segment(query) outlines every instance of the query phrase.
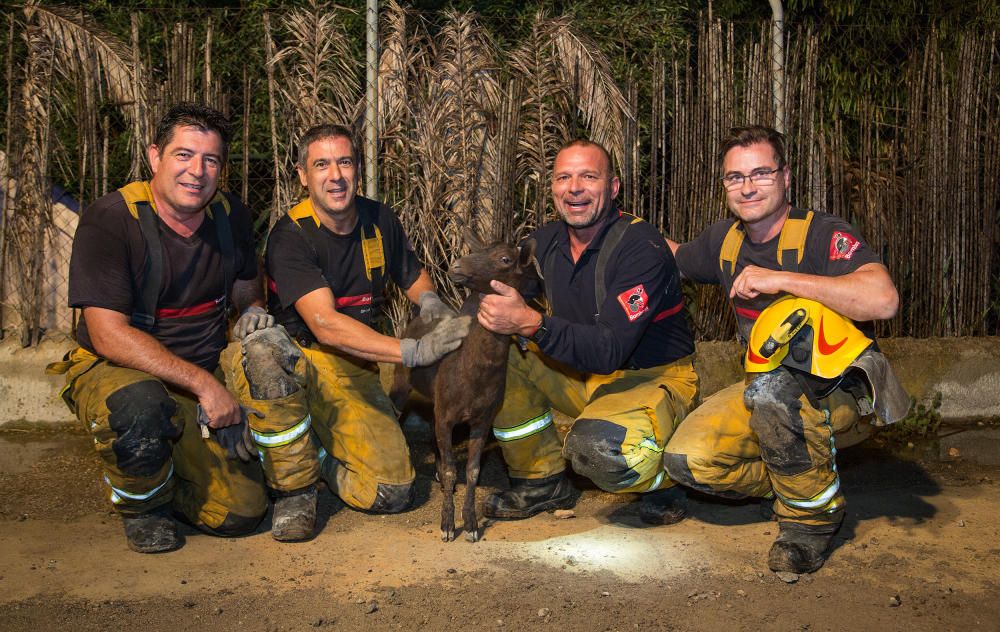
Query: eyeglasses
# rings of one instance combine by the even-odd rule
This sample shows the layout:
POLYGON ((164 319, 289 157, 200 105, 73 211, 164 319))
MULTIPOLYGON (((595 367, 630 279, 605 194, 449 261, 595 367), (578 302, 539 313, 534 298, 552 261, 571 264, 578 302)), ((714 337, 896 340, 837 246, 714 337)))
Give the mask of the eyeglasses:
POLYGON ((776 179, 777 175, 783 168, 778 166, 777 168, 768 170, 764 169, 755 170, 748 175, 737 173, 728 174, 720 179, 727 190, 735 190, 743 187, 745 179, 749 179, 753 184, 762 185, 772 185, 776 179))

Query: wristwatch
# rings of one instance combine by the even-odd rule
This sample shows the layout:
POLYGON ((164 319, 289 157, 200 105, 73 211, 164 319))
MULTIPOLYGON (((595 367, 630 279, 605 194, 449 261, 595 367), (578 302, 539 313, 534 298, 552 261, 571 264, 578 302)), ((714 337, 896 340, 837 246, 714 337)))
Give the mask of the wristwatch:
POLYGON ((548 335, 549 331, 546 325, 546 318, 543 313, 541 321, 535 332, 530 335, 529 339, 535 343, 539 343, 548 335))

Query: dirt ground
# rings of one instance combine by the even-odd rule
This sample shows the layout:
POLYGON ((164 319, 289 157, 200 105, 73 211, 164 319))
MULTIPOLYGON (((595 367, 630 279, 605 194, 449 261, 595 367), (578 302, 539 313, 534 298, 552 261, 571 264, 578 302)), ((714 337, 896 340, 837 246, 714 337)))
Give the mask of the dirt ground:
MULTIPOLYGON (((269 519, 252 536, 226 541, 186 530, 187 544, 177 552, 149 557, 127 551, 120 520, 108 510, 96 460, 85 435, 70 430, 0 432, 0 629, 7 630, 355 630, 933 630, 1000 629, 1000 497, 997 493, 1000 467, 938 458, 934 443, 894 453, 867 444, 841 452, 839 462, 850 513, 824 569, 789 584, 766 569, 766 555, 778 526, 759 517, 757 504, 725 504, 701 495, 693 499, 690 518, 676 526, 648 528, 637 520, 635 502, 585 487, 572 519, 543 514, 526 521, 493 523, 480 543, 438 540, 439 492, 434 482, 429 428, 417 420, 405 424, 418 472, 418 501, 414 510, 395 516, 370 516, 346 508, 325 490, 321 496, 319 536, 304 544, 278 544, 268 535, 269 519)), ((485 459, 481 495, 506 484, 498 449, 492 445, 485 459)))

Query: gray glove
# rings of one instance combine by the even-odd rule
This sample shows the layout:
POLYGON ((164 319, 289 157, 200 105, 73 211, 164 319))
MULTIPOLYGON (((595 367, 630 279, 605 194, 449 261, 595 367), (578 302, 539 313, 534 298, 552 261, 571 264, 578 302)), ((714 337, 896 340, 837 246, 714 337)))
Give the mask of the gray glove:
MULTIPOLYGON (((218 444, 227 450, 227 459, 239 459, 245 463, 258 458, 258 451, 250 431, 248 420, 248 414, 254 414, 263 419, 264 414, 252 408, 241 406, 241 422, 221 428, 210 429, 210 434, 218 444)), ((208 420, 199 404, 197 408, 197 415, 198 423, 207 428, 208 420)))
POLYGON ((454 317, 456 314, 455 310, 445 304, 435 292, 431 291, 424 291, 419 297, 419 317, 423 322, 428 323, 440 318, 454 317))
POLYGON ((418 339, 406 338, 400 340, 402 359, 402 365, 411 368, 433 364, 460 346, 464 337, 468 334, 472 319, 470 315, 452 318, 446 318, 436 325, 430 332, 418 339))
POLYGON ((274 326, 275 322, 274 316, 267 313, 263 308, 255 306, 251 306, 242 313, 235 324, 233 330, 233 334, 237 340, 242 340, 247 335, 252 332, 274 326))

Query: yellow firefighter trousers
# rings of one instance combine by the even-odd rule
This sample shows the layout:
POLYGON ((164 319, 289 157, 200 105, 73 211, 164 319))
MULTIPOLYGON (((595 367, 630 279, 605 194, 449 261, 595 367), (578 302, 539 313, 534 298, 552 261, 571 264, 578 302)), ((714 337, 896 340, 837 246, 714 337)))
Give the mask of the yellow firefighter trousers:
POLYGON ((407 444, 391 402, 381 385, 378 370, 369 364, 337 354, 333 349, 317 344, 308 347, 297 344, 305 357, 296 364, 296 380, 305 387, 284 398, 276 400, 255 400, 251 396, 239 353, 235 355, 230 371, 242 401, 265 414, 263 420, 251 415, 251 428, 260 451, 265 476, 270 487, 281 491, 292 491, 314 483, 320 478, 349 506, 361 510, 373 509, 380 485, 397 487, 410 486, 415 478, 407 444))
MULTIPOLYGON (((225 450, 216 441, 202 439, 196 418, 196 402, 189 394, 176 391, 145 372, 117 366, 79 347, 69 354, 66 360, 51 365, 50 372, 67 374, 67 383, 62 396, 92 436, 96 450, 103 460, 104 478, 113 507, 122 514, 142 513, 169 504, 194 525, 231 536, 230 527, 254 527, 267 510, 267 500, 259 464, 227 459, 225 450), (160 437, 170 435, 164 444, 169 451, 157 471, 148 475, 129 474, 122 470, 119 460, 133 457, 114 445, 123 439, 121 427, 112 428, 109 400, 137 385, 141 388, 163 386, 168 397, 177 403, 175 411, 169 420, 162 420, 160 437)), ((158 443, 152 432, 145 444, 158 443)))
POLYGON ((837 442, 843 447, 859 442, 868 436, 871 427, 866 423, 860 423, 855 401, 849 393, 837 389, 826 398, 819 401, 820 409, 813 408, 804 395, 796 402, 790 402, 790 410, 799 409, 787 419, 751 419, 751 412, 744 403, 745 382, 738 382, 711 396, 685 419, 667 444, 664 459, 667 470, 676 481, 700 491, 733 498, 752 497, 775 498, 773 509, 779 520, 812 525, 829 524, 841 520, 845 503, 835 462, 837 442))
POLYGON ((528 352, 512 347, 509 360, 504 403, 494 422, 494 433, 500 443, 511 478, 538 479, 557 474, 565 469, 567 459, 572 463, 574 471, 591 479, 601 488, 613 492, 643 492, 667 488, 674 484, 664 473, 661 450, 698 397, 698 379, 689 357, 661 366, 638 370, 621 370, 608 375, 582 374, 541 354, 532 344, 528 352), (553 424, 553 409, 576 418, 562 445, 553 424))

